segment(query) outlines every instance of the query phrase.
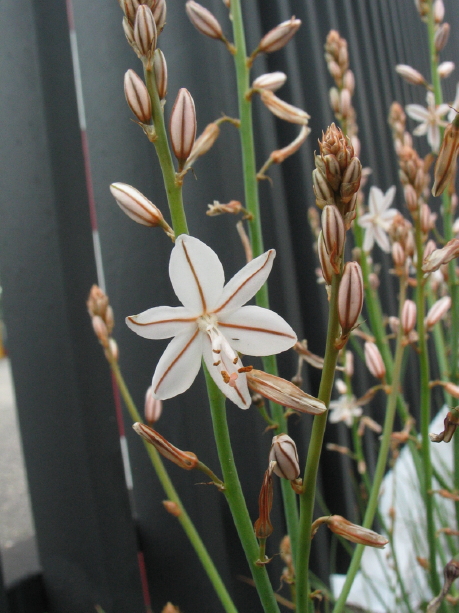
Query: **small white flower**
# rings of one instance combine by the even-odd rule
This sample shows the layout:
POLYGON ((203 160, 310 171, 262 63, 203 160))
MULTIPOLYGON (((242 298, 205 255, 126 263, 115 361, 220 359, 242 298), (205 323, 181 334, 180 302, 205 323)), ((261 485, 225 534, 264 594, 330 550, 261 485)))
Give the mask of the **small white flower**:
POLYGON ((244 372, 238 372, 242 365, 238 352, 255 356, 273 355, 286 350, 293 346, 297 338, 291 327, 278 315, 272 311, 255 306, 244 306, 264 284, 271 270, 276 251, 270 250, 248 263, 224 287, 224 274, 222 264, 214 251, 199 240, 187 235, 181 235, 177 239, 170 258, 169 271, 172 286, 183 307, 156 307, 126 319, 127 325, 139 335, 151 339, 161 339, 173 337, 159 361, 153 377, 152 388, 154 397, 164 400, 175 396, 187 390, 193 382, 200 368, 202 357, 216 384, 225 395, 241 408, 249 408, 251 401, 244 372))
POLYGON ((357 405, 355 396, 346 394, 339 396, 338 400, 331 401, 329 405, 330 411, 329 419, 330 423, 337 423, 343 421, 348 427, 352 427, 354 419, 360 417, 362 414, 362 408, 357 405))
POLYGON ((385 194, 378 188, 373 186, 370 190, 369 197, 369 212, 361 216, 358 220, 358 224, 365 229, 365 236, 363 246, 363 250, 368 254, 373 247, 375 240, 380 247, 386 253, 390 252, 390 244, 387 232, 391 224, 394 217, 398 211, 393 208, 389 208, 394 198, 396 191, 395 186, 390 187, 385 194))
POLYGON ((456 90, 456 94, 455 99, 451 105, 447 118, 449 123, 453 122, 459 109, 459 81, 457 84, 456 90))
POLYGON ((426 99, 427 101, 427 108, 417 104, 410 104, 405 107, 407 114, 414 120, 421 122, 412 133, 417 136, 422 136, 427 134, 427 140, 434 153, 438 153, 440 145, 440 126, 445 127, 448 123, 441 118, 450 110, 448 104, 443 104, 436 106, 434 93, 428 90, 426 99))

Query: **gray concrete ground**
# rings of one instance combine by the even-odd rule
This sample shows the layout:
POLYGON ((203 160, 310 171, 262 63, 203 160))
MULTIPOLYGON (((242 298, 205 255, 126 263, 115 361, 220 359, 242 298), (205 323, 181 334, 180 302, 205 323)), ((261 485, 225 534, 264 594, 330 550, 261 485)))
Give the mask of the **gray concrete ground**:
POLYGON ((16 416, 16 411, 14 391, 11 376, 9 360, 4 358, 0 360, 0 548, 5 584, 8 585, 26 575, 38 569, 38 561, 35 544, 33 522, 31 512, 20 438, 16 416))

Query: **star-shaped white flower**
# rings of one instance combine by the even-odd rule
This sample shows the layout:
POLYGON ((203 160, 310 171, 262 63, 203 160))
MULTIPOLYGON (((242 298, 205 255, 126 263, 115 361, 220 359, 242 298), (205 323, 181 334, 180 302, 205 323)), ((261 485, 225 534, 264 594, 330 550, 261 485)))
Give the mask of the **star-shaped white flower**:
POLYGON ((357 405, 356 397, 347 393, 347 387, 342 380, 337 379, 335 383, 340 395, 338 399, 330 402, 329 407, 330 411, 329 418, 330 423, 337 423, 343 421, 348 427, 352 427, 354 419, 360 417, 363 411, 361 407, 357 405))
POLYGON ((412 133, 417 136, 422 136, 427 134, 427 140, 434 153, 438 153, 440 145, 440 126, 445 127, 448 123, 441 118, 451 109, 447 104, 441 104, 436 107, 434 93, 428 90, 426 99, 427 101, 427 108, 417 104, 410 104, 405 107, 407 114, 414 120, 421 122, 412 133))
POLYGON ((379 188, 372 186, 369 195, 369 212, 361 216, 358 220, 358 224, 365 229, 365 235, 363 245, 363 250, 368 254, 373 247, 375 240, 383 251, 390 252, 390 244, 387 232, 391 224, 394 217, 398 211, 393 208, 389 208, 394 198, 396 191, 395 186, 390 187, 385 194, 379 188))
POLYGON ((189 388, 197 375, 203 358, 212 378, 223 393, 242 409, 250 408, 251 400, 244 372, 238 372, 243 366, 237 352, 254 356, 272 355, 286 350, 293 346, 297 338, 291 327, 278 315, 270 310, 255 306, 244 306, 264 284, 271 270, 276 251, 270 250, 248 263, 225 285, 223 267, 216 253, 201 241, 188 235, 181 235, 177 239, 171 254, 169 272, 172 286, 183 307, 156 307, 126 319, 127 325, 139 335, 151 339, 160 339, 174 337, 159 360, 153 377, 152 388, 154 396, 163 400, 178 395, 189 388))

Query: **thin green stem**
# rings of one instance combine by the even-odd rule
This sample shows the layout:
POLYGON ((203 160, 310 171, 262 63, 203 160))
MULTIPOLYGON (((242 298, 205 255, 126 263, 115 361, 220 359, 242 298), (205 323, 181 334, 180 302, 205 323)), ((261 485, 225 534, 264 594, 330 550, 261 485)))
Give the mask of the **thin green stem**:
MULTIPOLYGON (((400 383, 400 377, 402 360, 404 348, 402 342, 402 331, 400 327, 397 337, 397 343, 394 364, 392 387, 388 399, 386 414, 380 448, 371 491, 369 500, 363 523, 364 528, 371 528, 377 510, 380 488, 384 475, 390 448, 390 436, 392 432, 395 415, 400 383)), ((341 613, 344 609, 346 601, 354 580, 359 568, 364 549, 363 545, 357 545, 352 558, 341 593, 333 609, 333 613, 341 613)), ((405 283, 400 283, 400 316, 405 297, 405 283)))
MULTIPOLYGON (((306 613, 311 607, 309 596, 308 571, 311 545, 311 535, 318 468, 322 449, 324 434, 327 422, 328 411, 323 414, 315 416, 313 424, 306 465, 303 480, 306 488, 300 498, 300 514, 299 541, 302 545, 297 561, 297 596, 296 609, 297 613, 306 613)), ((328 329, 324 362, 318 397, 328 407, 331 396, 338 354, 335 344, 339 329, 337 306, 338 291, 341 275, 333 275, 329 305, 328 329)))
MULTIPOLYGON (((227 613, 237 613, 237 610, 229 595, 213 562, 192 521, 188 515, 156 449, 145 441, 143 441, 147 452, 162 486, 168 498, 178 506, 180 512, 177 518, 185 532, 213 586, 221 602, 224 609, 227 613)), ((126 407, 133 422, 142 422, 142 419, 135 405, 116 361, 111 361, 110 366, 115 377, 126 407)))
POLYGON ((264 608, 265 613, 280 613, 265 566, 256 565, 260 550, 248 512, 242 491, 232 451, 226 415, 225 399, 205 367, 203 366, 205 374, 214 431, 214 435, 216 443, 225 485, 224 495, 226 496, 240 540, 244 550, 260 599, 264 608))
POLYGON ((163 109, 158 94, 153 69, 144 71, 146 84, 152 103, 152 119, 156 134, 156 138, 154 144, 160 164, 161 168, 170 211, 172 224, 176 236, 188 233, 188 229, 183 205, 182 194, 182 187, 180 182, 176 182, 176 174, 168 141, 164 119, 163 109))

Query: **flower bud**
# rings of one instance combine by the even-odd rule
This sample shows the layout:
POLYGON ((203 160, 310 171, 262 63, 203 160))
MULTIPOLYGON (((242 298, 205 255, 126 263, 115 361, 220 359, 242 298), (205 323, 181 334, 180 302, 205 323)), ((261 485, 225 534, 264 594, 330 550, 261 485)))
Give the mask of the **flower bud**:
POLYGON ((335 115, 339 113, 340 111, 340 96, 339 91, 336 87, 332 87, 329 92, 329 95, 330 105, 335 115))
POLYGON ((164 100, 167 94, 168 80, 167 64, 163 53, 160 49, 156 49, 153 59, 153 63, 155 78, 156 85, 158 93, 160 100, 164 100))
POLYGON ((162 401, 154 396, 152 385, 147 390, 145 398, 144 411, 145 419, 149 424, 153 424, 158 421, 162 413, 163 405, 162 401))
POLYGON ((355 87, 355 78, 354 74, 351 70, 347 70, 345 74, 344 73, 343 83, 344 89, 345 87, 349 91, 351 96, 353 95, 355 87))
POLYGON ((337 515, 331 515, 326 522, 330 530, 334 533, 354 543, 360 544, 377 548, 383 548, 389 542, 387 538, 373 531, 352 523, 341 516, 337 515))
POLYGON ((152 428, 142 423, 137 422, 133 424, 133 428, 137 434, 138 434, 149 443, 153 445, 159 453, 182 468, 188 470, 195 468, 198 463, 198 460, 195 454, 191 452, 186 452, 179 450, 152 428))
POLYGON ((434 240, 430 239, 426 244, 424 248, 423 256, 423 260, 424 260, 434 252, 437 248, 436 244, 434 240))
POLYGON ((347 377, 352 377, 354 373, 354 355, 351 350, 350 352, 348 349, 345 353, 345 362, 344 371, 347 377))
POLYGON ((410 66, 408 65, 401 64, 396 66, 396 72, 406 81, 411 84, 416 85, 422 85, 426 83, 426 81, 422 74, 410 66))
POLYGON ((356 262, 347 262, 345 266, 342 278, 340 282, 338 294, 338 315, 341 327, 344 335, 349 334, 356 324, 362 310, 364 293, 363 286, 363 280, 360 265, 356 262))
POLYGON ((124 83, 124 90, 127 103, 133 113, 140 122, 145 124, 150 122, 152 112, 151 105, 151 100, 147 89, 141 78, 130 68, 125 74, 124 83))
POLYGON ((437 68, 438 75, 442 78, 446 78, 454 71, 455 67, 455 66, 454 62, 450 61, 445 61, 440 64, 437 68))
POLYGON ((399 318, 394 316, 390 316, 388 319, 388 323, 391 330, 394 335, 397 335, 399 330, 400 322, 399 318))
POLYGON ((111 192, 120 208, 133 220, 143 225, 151 227, 155 227, 164 223, 164 219, 160 210, 136 189, 129 185, 122 183, 113 183, 110 187, 111 192))
POLYGON ((382 357, 376 344, 372 342, 367 341, 364 345, 365 362, 367 367, 370 372, 374 377, 382 380, 385 376, 386 370, 382 357))
POLYGON ((186 166, 187 168, 191 166, 197 158, 207 153, 215 143, 220 133, 220 127, 215 123, 209 123, 200 136, 196 140, 188 157, 186 166))
POLYGON ((96 285, 92 285, 88 298, 87 303, 88 312, 92 317, 96 315, 100 316, 104 321, 109 302, 108 297, 102 289, 96 285))
POLYGON ((139 0, 123 0, 122 4, 122 8, 126 17, 130 24, 134 24, 137 9, 140 4, 139 0))
POLYGON ((338 191, 342 181, 341 169, 337 159, 335 155, 331 154, 327 154, 320 158, 323 162, 325 170, 325 175, 327 180, 331 186, 334 191, 338 191))
POLYGON ((202 34, 214 39, 221 40, 223 36, 222 29, 218 21, 210 11, 198 3, 193 0, 188 0, 185 5, 187 14, 194 27, 202 34))
POLYGON ((418 196, 413 186, 409 182, 404 187, 404 195, 406 204, 409 211, 413 212, 417 211, 418 205, 418 196))
POLYGON ((122 23, 123 30, 127 40, 129 44, 134 50, 137 54, 138 52, 137 47, 134 38, 134 34, 133 27, 129 21, 126 17, 124 17, 122 23))
POLYGON ((318 238, 318 253, 320 264, 321 264, 322 274, 327 285, 331 285, 334 271, 330 261, 330 258, 326 249, 322 231, 321 231, 318 238))
POLYGON ((316 169, 312 172, 313 184, 313 188, 316 199, 316 203, 319 208, 323 209, 327 205, 333 205, 335 201, 334 200, 334 195, 333 190, 331 186, 320 170, 316 169))
POLYGON ((141 57, 145 60, 147 67, 152 65, 150 63, 154 53, 156 46, 157 33, 155 21, 151 10, 147 5, 141 4, 137 9, 134 27, 134 38, 136 45, 141 57))
POLYGON ((262 101, 269 110, 275 115, 281 119, 288 122, 303 125, 307 124, 310 117, 310 115, 303 110, 291 105, 277 97, 272 91, 264 89, 260 91, 260 96, 262 101))
POLYGON ((171 145, 174 153, 179 163, 179 170, 181 170, 191 152, 195 141, 196 131, 196 117, 194 101, 187 89, 183 88, 179 91, 171 113, 170 124, 171 145))
POLYGON ((168 602, 162 610, 161 613, 180 613, 180 609, 172 604, 171 602, 168 602))
POLYGON ((450 29, 451 29, 449 24, 445 22, 438 27, 435 33, 434 37, 434 41, 435 49, 437 53, 443 50, 447 43, 449 38, 450 33, 450 29))
POLYGON ((275 462, 273 468, 273 472, 278 476, 292 481, 299 477, 300 473, 298 454, 295 442, 286 434, 281 434, 273 437, 271 449, 269 455, 269 462, 275 462))
POLYGON ((422 269, 424 273, 429 273, 438 270, 441 266, 450 262, 459 255, 459 239, 452 239, 443 248, 434 250, 423 262, 422 269))
POLYGON ((261 40, 258 46, 259 52, 270 53, 278 50, 284 47, 291 39, 295 34, 301 25, 301 20, 292 17, 290 20, 283 22, 267 33, 261 40))
POLYGON ((454 175, 456 168, 456 163, 459 150, 459 126, 456 126, 456 118, 453 123, 449 124, 445 129, 442 143, 435 166, 434 175, 434 184, 432 188, 432 193, 435 197, 441 195, 450 182, 454 175))
POLYGON ((92 317, 92 323, 93 329, 98 339, 104 348, 108 348, 109 344, 109 336, 107 327, 103 319, 100 316, 96 315, 92 317))
POLYGON ((264 539, 270 536, 274 530, 270 518, 270 513, 272 508, 273 496, 272 469, 268 468, 265 472, 262 486, 259 497, 259 516, 254 525, 255 537, 264 539))
POLYGON ((315 414, 320 414, 326 411, 326 407, 323 402, 304 392, 291 382, 281 378, 253 368, 247 375, 247 383, 249 388, 253 391, 281 405, 304 413, 315 414))
POLYGON ((395 266, 399 269, 403 267, 406 261, 406 256, 403 248, 399 242, 394 242, 392 245, 392 258, 395 266))
POLYGON ((408 335, 414 328, 416 324, 416 318, 417 312, 416 303, 411 300, 405 300, 402 310, 401 319, 402 328, 405 335, 408 335))
POLYGON ((340 112, 343 117, 348 117, 350 110, 352 106, 351 99, 351 92, 346 88, 342 88, 340 95, 340 112))
POLYGON ((433 304, 426 315, 425 322, 427 329, 431 329, 435 324, 443 318, 451 307, 452 302, 450 296, 444 296, 433 304))
POLYGON ((159 35, 163 29, 165 25, 166 21, 167 8, 166 4, 166 0, 154 0, 153 15, 156 25, 157 35, 159 35))
POLYGON ((341 200, 345 203, 350 201, 359 188, 361 179, 362 167, 360 161, 357 157, 353 157, 351 160, 344 173, 340 189, 341 200))
POLYGON ((428 234, 432 227, 432 214, 429 206, 424 202, 421 206, 420 215, 420 224, 421 230, 424 234, 428 234))
MULTIPOLYGON (((178 517, 182 514, 182 510, 181 509, 177 503, 169 500, 165 500, 164 502, 163 500, 163 505, 168 512, 169 513, 174 516, 178 517)), ((163 612, 164 613, 164 609, 163 612)))
POLYGON ((336 205, 326 205, 323 209, 321 218, 322 222, 322 232, 325 245, 330 261, 332 267, 335 273, 339 275, 341 257, 343 252, 346 235, 343 219, 336 205))
POLYGON ((435 23, 438 24, 442 22, 444 18, 445 10, 444 4, 443 0, 435 0, 434 4, 433 5, 433 12, 435 23))
POLYGON ((252 84, 252 89, 266 89, 274 92, 284 85, 287 79, 287 75, 283 72, 277 71, 278 72, 267 73, 260 76, 255 79, 252 84))

